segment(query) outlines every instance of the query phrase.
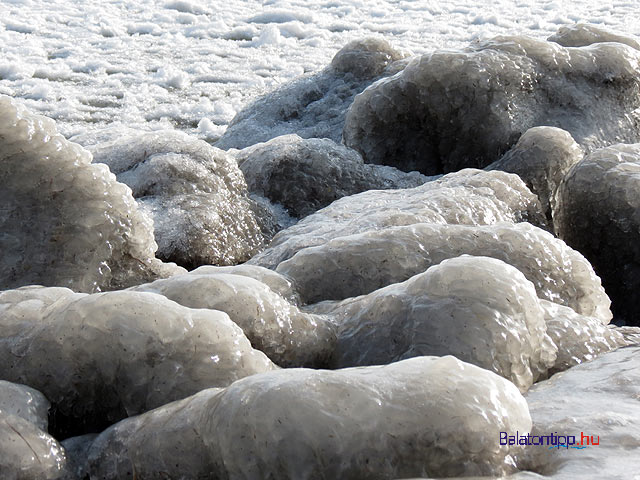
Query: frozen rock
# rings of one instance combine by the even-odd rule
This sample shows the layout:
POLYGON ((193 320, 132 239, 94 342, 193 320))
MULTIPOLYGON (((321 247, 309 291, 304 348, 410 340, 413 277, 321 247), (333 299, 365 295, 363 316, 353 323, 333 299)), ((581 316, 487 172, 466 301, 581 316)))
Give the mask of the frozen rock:
POLYGON ((518 460, 520 468, 534 471, 554 480, 583 478, 588 479, 600 479, 605 471, 608 478, 632 478, 637 469, 637 453, 640 443, 640 347, 627 347, 601 356, 593 361, 576 366, 534 386, 526 395, 534 426, 532 434, 573 436, 578 445, 585 436, 583 449, 540 446, 533 445, 527 448, 526 457, 518 460), (591 444, 592 435, 598 445, 591 444), (591 445, 586 445, 587 437, 591 445))
POLYGON ((348 299, 331 306, 330 311, 338 323, 338 342, 334 362, 339 367, 384 364, 420 355, 453 355, 462 360, 492 371, 510 380, 522 391, 526 391, 532 383, 552 366, 556 358, 556 348, 547 335, 544 314, 533 286, 520 271, 502 261, 486 257, 461 256, 457 258, 446 260, 405 282, 391 285, 367 295, 348 299))
POLYGON ((386 228, 381 230, 335 238, 324 244, 300 250, 291 258, 279 264, 276 271, 293 279, 304 303, 313 303, 323 300, 337 300, 369 293, 391 284, 404 281, 447 259, 465 254, 497 258, 517 268, 534 284, 538 297, 570 307, 580 314, 596 317, 603 325, 611 321, 610 301, 592 267, 583 256, 549 233, 527 223, 510 224, 502 223, 497 225, 481 226, 430 224, 420 224, 386 228))
POLYGON ((302 312, 265 284, 248 277, 229 273, 214 273, 203 271, 202 267, 197 271, 133 288, 134 290, 157 293, 187 307, 200 308, 224 311, 242 329, 254 348, 263 352, 275 363, 284 367, 300 366, 317 367, 326 366, 336 344, 335 325, 322 316, 302 312))
POLYGON ((521 36, 502 36, 475 44, 461 51, 437 51, 413 59, 401 73, 376 83, 355 98, 346 115, 343 137, 346 145, 361 152, 365 162, 390 165, 406 171, 417 170, 427 175, 453 171, 466 167, 483 167, 498 159, 531 127, 543 125, 558 127, 568 131, 586 151, 616 142, 635 142, 640 138, 640 122, 636 110, 640 105, 640 52, 620 43, 600 43, 580 48, 566 48, 554 43, 521 36))
POLYGON ((533 193, 537 194, 548 221, 552 220, 552 212, 555 207, 555 194, 561 182, 571 167, 583 158, 583 151, 573 139, 569 133, 561 129, 552 127, 535 127, 526 131, 514 146, 499 160, 486 167, 486 170, 501 170, 519 175, 527 185, 533 193))
POLYGON ((601 354, 629 344, 622 334, 612 326, 603 325, 602 321, 596 318, 578 314, 573 309, 544 300, 539 301, 545 312, 545 319, 547 327, 547 332, 558 348, 558 355, 550 374, 567 369, 583 362, 592 360, 601 354))
POLYGON ((241 330, 222 312, 190 309, 179 305, 159 295, 131 291, 91 294, 78 294, 63 288, 27 287, 0 293, 0 378, 28 385, 41 391, 52 404, 51 431, 61 438, 71 435, 97 431, 127 416, 138 414, 209 387, 225 386, 242 377, 276 368, 264 354, 253 349, 241 330))
POLYGON ((140 213, 128 187, 118 182, 106 166, 91 163, 90 153, 57 133, 55 123, 47 118, 31 114, 9 97, 0 96, 0 248, 2 255, 0 262, 0 290, 31 284, 64 286, 86 292, 119 288, 169 275, 175 271, 174 266, 162 264, 154 255, 156 249, 151 222, 140 213))
POLYGON ((48 412, 50 405, 48 401, 43 394, 36 390, 25 385, 17 384, 0 380, 0 413, 18 416, 33 424, 41 430, 47 431, 48 425, 48 412))
POLYGON ((612 309, 616 320, 623 320, 632 325, 640 324, 637 314, 640 303, 640 144, 628 145, 619 144, 594 152, 572 168, 558 191, 558 205, 553 219, 558 236, 585 255, 601 278, 605 289, 612 300, 612 309))
POLYGON ((3 480, 63 480, 65 474, 66 460, 64 449, 55 439, 37 426, 21 417, 0 411, 0 474, 3 480))
POLYGON ((112 142, 91 147, 95 161, 107 164, 121 182, 129 186, 143 211, 153 218, 156 240, 158 244, 158 257, 191 268, 204 264, 218 264, 229 265, 246 261, 262 247, 264 240, 259 220, 247 195, 247 189, 242 173, 232 157, 202 141, 177 131, 147 133, 137 136, 121 138, 112 142))
POLYGON ((549 37, 548 40, 559 44, 565 47, 579 47, 591 45, 595 43, 610 42, 616 42, 625 44, 637 50, 640 50, 640 44, 636 37, 618 33, 608 30, 600 28, 594 25, 578 23, 574 25, 561 27, 556 34, 549 37))
POLYGON ((85 480, 89 479, 89 473, 87 467, 87 459, 90 447, 98 434, 87 434, 85 435, 68 438, 61 443, 66 453, 67 461, 66 465, 67 477, 63 480, 85 480))
POLYGON ((519 222, 526 221, 541 226, 546 225, 537 196, 531 193, 518 176, 497 171, 489 172, 467 169, 443 177, 415 188, 383 191, 369 191, 340 199, 276 235, 267 249, 252 258, 248 263, 273 268, 305 248, 324 244, 335 238, 353 234, 385 229, 394 226, 412 225, 419 223, 489 225, 501 222, 519 222))
POLYGON ((499 431, 529 432, 531 426, 526 403, 514 385, 492 373, 449 357, 420 357, 389 365, 332 371, 291 369, 253 376, 239 381, 222 391, 203 391, 189 398, 117 424, 100 435, 91 448, 89 462, 92 477, 108 480, 138 478, 158 478, 163 475, 169 478, 288 479, 377 479, 404 478, 428 473, 434 476, 479 475, 499 475, 513 471, 514 457, 520 447, 499 446, 499 431))
POLYGON ((273 202, 280 204, 294 217, 303 217, 320 209, 340 198, 368 190, 417 187, 430 179, 416 172, 406 173, 387 166, 364 164, 360 155, 354 151, 327 139, 303 139, 296 135, 285 135, 266 142, 246 148, 239 152, 236 157, 251 192, 266 197, 273 202))
POLYGON ((394 73, 403 67, 401 60, 403 55, 391 47, 386 41, 379 39, 365 39, 351 42, 336 54, 330 66, 316 74, 299 79, 259 98, 236 115, 224 134, 216 144, 218 148, 226 149, 233 148, 241 149, 283 135, 295 133, 304 138, 328 138, 336 142, 341 141, 346 110, 352 102, 354 97, 377 79, 394 73))

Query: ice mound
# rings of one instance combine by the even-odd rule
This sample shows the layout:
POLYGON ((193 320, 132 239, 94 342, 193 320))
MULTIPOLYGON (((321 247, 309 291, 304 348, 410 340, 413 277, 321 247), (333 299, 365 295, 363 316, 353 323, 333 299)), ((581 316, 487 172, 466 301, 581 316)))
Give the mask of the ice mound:
POLYGON ((293 479, 384 479, 416 476, 497 475, 513 471, 514 457, 520 447, 499 446, 499 431, 529 432, 531 425, 526 403, 514 385, 492 373, 449 357, 420 357, 389 365, 332 371, 292 369, 257 375, 238 381, 221 392, 206 390, 186 399, 116 424, 97 438, 89 452, 89 470, 93 478, 114 479, 147 478, 166 478, 293 479))
POLYGON ((533 387, 526 396, 534 425, 532 434, 541 435, 557 434, 574 436, 578 444, 584 439, 583 449, 530 446, 526 453, 527 459, 519 459, 519 465, 553 479, 602 478, 604 471, 607 478, 633 478, 632 472, 637 472, 638 459, 637 452, 640 442, 640 346, 620 349, 603 355, 591 362, 576 366, 533 387), (599 445, 591 444, 592 437, 599 445))
POLYGON ((640 324, 637 316, 640 300, 640 144, 628 145, 619 144, 594 152, 572 168, 559 189, 557 210, 554 215, 557 234, 570 245, 584 254, 594 267, 612 301, 612 309, 615 317, 633 325, 640 324))
POLYGON ((127 137, 91 147, 95 161, 107 164, 121 182, 129 186, 143 211, 153 218, 159 258, 192 268, 205 264, 218 264, 229 265, 246 261, 262 247, 264 239, 253 203, 247 196, 247 188, 242 174, 233 158, 202 141, 178 132, 166 131, 142 134, 134 137, 127 137))
POLYGON ((640 106, 640 52, 620 43, 600 43, 580 48, 566 48, 554 43, 521 36, 503 36, 475 44, 462 51, 439 51, 414 58, 401 73, 376 83, 355 98, 347 113, 343 133, 345 144, 361 152, 365 162, 390 165, 406 171, 417 170, 427 175, 453 171, 466 167, 483 167, 498 159, 531 127, 543 125, 559 127, 567 131, 587 150, 617 142, 636 142, 640 137, 638 115, 631 113, 640 106))
POLYGON ((331 64, 317 74, 299 79, 259 98, 237 114, 216 146, 223 149, 235 148, 240 149, 283 135, 295 133, 304 138, 328 138, 336 142, 341 142, 345 114, 354 97, 377 79, 395 73, 404 66, 399 60, 403 58, 402 54, 391 47, 386 41, 379 39, 365 39, 351 42, 341 49, 335 56, 331 64))
POLYGON ((48 412, 50 405, 48 401, 43 394, 36 390, 25 385, 17 384, 0 380, 0 414, 5 414, 14 415, 22 418, 28 422, 33 424, 41 430, 47 431, 48 425, 48 412))
POLYGON ((533 286, 520 271, 502 261, 486 257, 461 256, 457 258, 446 260, 405 282, 391 285, 368 295, 345 300, 330 307, 330 312, 338 322, 338 343, 333 363, 338 367, 384 364, 420 355, 453 355, 461 360, 492 371, 510 380, 522 391, 526 391, 532 383, 552 366, 556 358, 556 348, 547 335, 543 309, 540 305, 533 286))
POLYGON ((0 293, 0 378, 28 385, 41 391, 53 405, 51 431, 63 438, 68 435, 96 431, 130 415, 135 415, 209 387, 225 386, 242 377, 276 368, 265 355, 253 349, 239 327, 223 312, 190 309, 179 305, 159 295, 130 291, 92 294, 78 294, 64 288, 27 287, 0 293))
POLYGON ((540 299, 540 303, 544 310, 547 328, 547 332, 558 348, 558 355, 554 366, 548 373, 552 374, 556 372, 563 371, 580 363, 592 360, 601 354, 629 344, 622 334, 612 326, 603 325, 600 319, 576 313, 573 309, 540 299))
POLYGON ((603 325, 611 320, 610 301, 588 261, 581 254, 547 232, 527 223, 512 224, 502 223, 497 225, 481 226, 431 224, 415 224, 335 238, 325 244, 300 250, 291 258, 279 264, 276 271, 293 279, 304 303, 313 303, 323 300, 337 300, 369 293, 391 284, 404 281, 449 258, 453 258, 464 254, 497 258, 517 268, 534 284, 538 297, 570 307, 578 313, 598 318, 603 325))
POLYGON ((574 25, 561 27, 556 34, 549 37, 548 40, 559 44, 565 47, 579 47, 591 45, 595 43, 614 42, 625 44, 637 50, 640 50, 640 44, 636 37, 631 36, 614 32, 600 28, 594 25, 578 23, 574 25))
POLYGON ((555 207, 555 196, 560 183, 571 167, 583 158, 583 151, 567 131, 553 127, 533 127, 525 132, 515 145, 499 160, 486 167, 486 170, 500 170, 517 174, 522 178, 533 193, 537 194, 548 221, 552 220, 552 212, 555 207))
POLYGON ((151 223, 140 213, 128 187, 117 182, 106 166, 92 164, 90 153, 57 133, 55 123, 47 118, 29 113, 18 103, 6 96, 0 96, 0 245, 3 254, 0 263, 0 290, 31 284, 65 286, 78 291, 91 292, 106 289, 115 289, 169 275, 174 270, 172 266, 163 264, 153 256, 156 249, 151 223))
POLYGON ((283 367, 301 366, 316 367, 326 366, 335 347, 336 337, 334 324, 324 317, 302 312, 265 284, 248 277, 229 273, 218 273, 206 272, 199 269, 188 274, 176 276, 134 288, 135 291, 145 291, 160 294, 186 307, 219 310, 225 312, 242 329, 254 348, 263 352, 274 362, 283 367))
POLYGON ((253 257, 248 263, 273 268, 305 248, 324 244, 335 238, 373 230, 380 230, 395 226, 411 225, 419 223, 489 225, 501 222, 519 222, 526 221, 538 225, 545 225, 545 220, 537 197, 531 193, 518 176, 497 171, 489 172, 467 169, 443 177, 415 188, 383 191, 369 191, 340 199, 276 235, 267 249, 253 257))
POLYGON ((280 204, 294 217, 304 217, 340 198, 368 190, 417 187, 430 179, 416 172, 406 173, 387 166, 364 164, 360 155, 354 151, 327 139, 303 139, 296 135, 285 135, 266 142, 244 149, 237 154, 236 158, 245 177, 250 192, 266 197, 271 201, 280 204))

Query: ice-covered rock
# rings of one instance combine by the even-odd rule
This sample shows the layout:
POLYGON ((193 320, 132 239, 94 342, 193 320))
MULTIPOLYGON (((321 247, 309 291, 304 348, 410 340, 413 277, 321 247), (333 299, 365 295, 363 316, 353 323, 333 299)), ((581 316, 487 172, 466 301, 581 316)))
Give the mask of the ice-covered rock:
POLYGON ((91 163, 91 154, 78 145, 67 141, 57 132, 55 124, 51 119, 29 113, 18 103, 8 97, 0 96, 0 221, 0 290, 31 284, 69 287, 77 291, 94 291, 119 288, 169 275, 175 271, 175 266, 162 264, 154 255, 156 249, 151 222, 140 213, 128 187, 118 182, 106 166, 91 163))
POLYGON ((355 98, 347 113, 343 133, 345 144, 361 152, 366 162, 394 166, 406 171, 417 170, 428 175, 453 171, 466 167, 483 167, 498 159, 531 127, 543 125, 558 127, 568 131, 587 151, 616 142, 635 142, 640 138, 640 122, 636 110, 640 105, 640 52, 620 43, 599 43, 579 48, 567 48, 554 43, 521 36, 502 36, 475 44, 461 51, 439 51, 414 58, 401 73, 376 83, 355 98))
POLYGON ((253 349, 239 327, 223 312, 200 309, 188 309, 157 294, 125 291, 91 294, 78 294, 63 288, 26 287, 0 292, 0 378, 28 385, 41 391, 53 405, 50 430, 61 436, 97 431, 121 419, 187 396, 205 388, 225 386, 242 377, 276 368, 264 354, 253 349))
POLYGON ((25 385, 18 384, 0 380, 0 413, 14 415, 20 417, 33 424, 43 431, 47 431, 48 425, 48 413, 50 405, 48 401, 43 394, 36 390, 25 385))
POLYGON ((294 256, 278 265, 276 271, 293 279, 304 303, 313 303, 323 300, 337 300, 369 293, 391 284, 404 281, 449 258, 453 258, 464 254, 497 258, 517 268, 534 284, 538 297, 567 306, 584 315, 597 317, 603 325, 611 321, 610 301, 592 267, 583 256, 549 233, 527 223, 476 226, 475 225, 421 224, 388 228, 335 238, 324 244, 299 250, 294 256))
POLYGON ((66 454, 67 461, 66 468, 67 475, 63 480, 85 480, 89 479, 89 473, 87 467, 87 459, 90 447, 98 434, 87 434, 75 437, 71 437, 61 442, 66 454))
POLYGON ((573 436, 580 449, 566 447, 527 446, 526 456, 518 461, 520 468, 535 471, 555 480, 589 479, 610 478, 632 478, 637 470, 638 458, 637 454, 640 444, 640 347, 627 347, 601 356, 593 361, 576 366, 534 386, 526 395, 534 426, 532 434, 573 436), (598 444, 592 445, 592 437, 598 444))
POLYGON ((555 364, 550 370, 550 374, 567 369, 583 362, 592 360, 601 354, 629 344, 622 334, 612 326, 603 325, 601 319, 578 314, 571 308, 541 299, 540 303, 545 313, 545 319, 547 327, 547 332, 558 348, 558 354, 555 364))
POLYGON ((304 138, 328 138, 336 142, 341 142, 345 114, 354 97, 377 79, 394 73, 405 65, 400 62, 404 55, 392 48, 386 41, 379 39, 364 39, 350 42, 337 53, 329 66, 316 74, 299 79, 259 98, 237 114, 216 146, 223 149, 235 148, 240 149, 283 135, 295 133, 304 138))
POLYGON ((315 367, 326 366, 334 350, 336 341, 335 326, 328 318, 303 312, 265 284, 249 277, 230 273, 217 273, 207 272, 201 268, 196 271, 132 288, 136 291, 143 291, 157 293, 187 307, 200 308, 224 311, 242 329, 254 348, 263 352, 275 363, 284 367, 300 366, 315 367))
POLYGON ((520 271, 502 261, 486 257, 461 256, 457 258, 446 260, 405 282, 391 285, 367 295, 328 305, 319 304, 317 308, 329 311, 338 323, 338 343, 334 359, 335 365, 341 367, 384 364, 420 355, 453 355, 462 360, 492 371, 512 381, 521 391, 525 391, 555 363, 556 348, 547 335, 544 314, 533 286, 520 271))
POLYGON ((332 371, 291 369, 253 376, 239 381, 222 391, 203 391, 189 398, 114 425, 95 440, 89 454, 89 470, 93 478, 110 479, 157 478, 163 475, 169 478, 288 479, 384 479, 416 476, 497 475, 512 472, 519 446, 501 446, 498 441, 500 431, 529 432, 531 425, 526 403, 514 385, 492 373, 449 357, 420 357, 389 365, 332 371))
POLYGON ((560 238, 585 255, 601 278, 606 291, 611 298, 614 317, 633 325, 640 324, 637 314, 640 303, 640 144, 627 145, 619 144, 594 152, 573 167, 558 191, 558 203, 554 218, 555 229, 560 238))
POLYGON ((635 36, 618 33, 589 24, 579 23, 574 25, 561 27, 558 32, 548 38, 548 40, 559 44, 565 47, 579 47, 591 45, 595 43, 614 42, 625 44, 637 50, 640 50, 640 44, 635 36))
POLYGON ((500 170, 517 174, 522 178, 533 193, 537 194, 547 218, 551 222, 552 212, 555 207, 555 196, 560 183, 571 167, 583 158, 584 153, 568 132, 554 127, 533 127, 525 132, 515 145, 499 160, 486 167, 486 170, 500 170))
POLYGON ((245 180, 234 159, 224 152, 211 146, 205 142, 175 131, 147 133, 123 138, 91 147, 95 161, 107 164, 119 181, 128 185, 143 211, 153 218, 159 258, 192 268, 205 264, 229 265, 244 262, 263 246, 264 239, 253 203, 248 197, 245 180))
POLYGON ((284 135, 263 143, 252 146, 237 153, 236 158, 245 177, 250 192, 263 196, 285 207, 292 216, 303 217, 320 209, 340 198, 369 190, 417 187, 430 179, 416 172, 406 173, 387 166, 364 164, 360 155, 355 151, 338 144, 328 139, 303 139, 296 135, 284 135))
POLYGON ((419 223, 489 225, 501 222, 520 222, 525 221, 542 226, 546 223, 537 197, 531 193, 518 176, 496 171, 489 172, 468 169, 441 177, 416 188, 384 191, 369 191, 340 199, 276 235, 267 249, 252 258, 248 263, 273 268, 305 248, 324 244, 335 238, 395 226, 411 225, 419 223))

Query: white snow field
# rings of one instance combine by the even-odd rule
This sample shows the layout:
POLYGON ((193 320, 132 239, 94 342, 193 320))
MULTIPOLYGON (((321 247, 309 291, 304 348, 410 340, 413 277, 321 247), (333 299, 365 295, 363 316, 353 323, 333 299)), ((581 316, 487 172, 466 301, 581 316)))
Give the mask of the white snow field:
POLYGON ((307 480, 386 480, 415 478, 640 479, 640 247, 640 2, 335 0, 122 0, 88 1, 0 0, 0 480, 307 480))

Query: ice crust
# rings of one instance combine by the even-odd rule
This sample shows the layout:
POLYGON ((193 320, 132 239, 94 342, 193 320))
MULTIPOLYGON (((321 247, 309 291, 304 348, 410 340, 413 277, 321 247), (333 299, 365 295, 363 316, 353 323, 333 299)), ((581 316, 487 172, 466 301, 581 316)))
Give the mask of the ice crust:
POLYGON ((41 430, 47 431, 48 425, 48 412, 50 405, 48 401, 43 394, 36 390, 25 385, 18 384, 0 380, 0 414, 7 414, 17 416, 22 418, 28 422, 33 424, 41 430))
POLYGON ((568 131, 582 147, 589 151, 616 142, 634 143, 640 138, 639 115, 633 111, 640 107, 640 52, 621 43, 600 43, 578 48, 567 48, 554 43, 521 36, 501 36, 479 42, 461 51, 441 50, 414 58, 401 73, 376 83, 355 98, 346 115, 343 137, 346 145, 361 152, 365 162, 390 165, 406 171, 417 170, 427 175, 453 171, 467 167, 483 167, 500 158, 528 128, 543 125, 558 127, 568 131))
POLYGON ((557 351, 556 347, 547 335, 543 309, 540 305, 533 286, 520 271, 502 261, 486 257, 462 256, 444 261, 402 283, 394 284, 364 296, 348 299, 330 306, 329 310, 339 324, 338 341, 334 362, 337 368, 368 365, 379 365, 421 355, 450 355, 494 372, 512 381, 521 391, 525 391, 555 363, 557 351))
POLYGON ((406 173, 387 166, 364 164, 360 155, 355 151, 338 144, 328 139, 303 139, 296 135, 284 135, 263 143, 252 146, 242 150, 237 154, 236 158, 245 177, 250 192, 266 197, 273 202, 280 203, 293 217, 303 217, 314 212, 340 198, 368 190, 417 187, 430 179, 416 172, 406 173))
POLYGON ((267 476, 285 479, 380 479, 416 476, 497 475, 513 471, 514 455, 519 447, 500 446, 496 440, 501 430, 529 432, 531 425, 526 403, 514 385, 492 373, 449 357, 420 357, 385 366, 332 371, 292 369, 257 375, 239 381, 222 391, 206 390, 191 397, 117 424, 100 435, 92 445, 89 455, 89 469, 93 477, 105 479, 150 478, 199 478, 262 479, 267 476))
POLYGON ((636 37, 611 31, 610 29, 604 29, 590 24, 578 23, 573 25, 561 27, 558 32, 548 38, 548 40, 559 44, 565 47, 579 47, 591 45, 595 43, 614 42, 625 44, 637 50, 640 50, 640 44, 636 37))
POLYGON ((64 288, 26 287, 0 292, 0 326, 3 334, 0 340, 0 378, 28 385, 41 391, 53 406, 51 430, 63 438, 69 435, 97 431, 123 418, 140 413, 207 388, 225 386, 242 377, 276 368, 263 353, 253 349, 239 327, 223 312, 183 307, 159 295, 148 293, 124 291, 93 294, 78 294, 64 288))
MULTIPOLYGON (((231 265, 245 261, 258 251, 265 240, 260 226, 262 222, 252 201, 248 197, 247 187, 243 175, 233 158, 203 141, 175 131, 164 131, 125 137, 91 147, 95 161, 107 164, 118 180, 130 187, 142 210, 153 219, 159 258, 192 268, 205 264, 231 265)), ((262 211, 263 215, 269 215, 269 211, 262 211)))
POLYGON ((57 131, 54 121, 44 117, 31 114, 17 102, 5 96, 0 96, 0 246, 3 254, 0 263, 0 288, 6 289, 31 284, 63 286, 86 292, 120 288, 175 273, 175 266, 163 264, 153 255, 157 247, 154 241, 152 224, 140 213, 128 187, 118 182, 105 165, 91 164, 91 154, 78 145, 65 140, 57 131))
POLYGON ((316 74, 293 81, 255 100, 236 115, 219 141, 215 145, 226 150, 230 148, 241 149, 285 134, 296 134, 303 138, 328 138, 336 142, 341 141, 346 112, 354 97, 377 79, 391 74, 404 67, 404 63, 399 61, 405 56, 391 47, 385 40, 373 38, 351 41, 335 55, 330 65, 316 74))
POLYGON ((242 329, 254 348, 263 352, 275 363, 283 367, 322 367, 327 365, 335 347, 336 337, 334 324, 326 317, 302 312, 265 284, 251 278, 231 273, 218 273, 208 272, 202 267, 196 271, 133 288, 137 291, 143 291, 157 293, 187 307, 217 310, 225 312, 242 329))
POLYGON ((339 300, 369 293, 391 284, 404 281, 447 259, 462 255, 485 256, 499 259, 517 268, 534 284, 538 297, 570 307, 580 314, 596 317, 603 325, 611 321, 610 301, 590 264, 583 256, 549 233, 527 223, 476 226, 421 223, 407 226, 393 227, 335 238, 324 244, 300 250, 294 256, 278 265, 276 271, 293 279, 304 303, 313 303, 323 300, 339 300))
POLYGON ((515 145, 499 160, 487 166, 485 170, 501 170, 519 175, 527 185, 538 197, 549 222, 552 222, 552 214, 556 201, 555 196, 560 183, 573 165, 582 160, 584 153, 568 132, 554 127, 533 127, 525 132, 515 145))
POLYGON ((573 167, 566 177, 558 193, 558 206, 554 216, 556 233, 570 245, 584 254, 594 267, 612 301, 612 307, 615 318, 633 325, 640 324, 637 315, 640 297, 640 144, 627 145, 619 144, 593 152, 573 167))
POLYGON ((278 233, 267 248, 252 258, 248 263, 269 268, 274 268, 304 248, 322 245, 335 238, 397 226, 411 225, 419 223, 489 225, 501 222, 519 222, 526 221, 543 227, 546 223, 537 197, 531 193, 518 176, 497 171, 485 172, 472 169, 466 169, 445 176, 440 179, 415 188, 383 191, 369 191, 339 199, 323 209, 303 219, 295 225, 278 233))

